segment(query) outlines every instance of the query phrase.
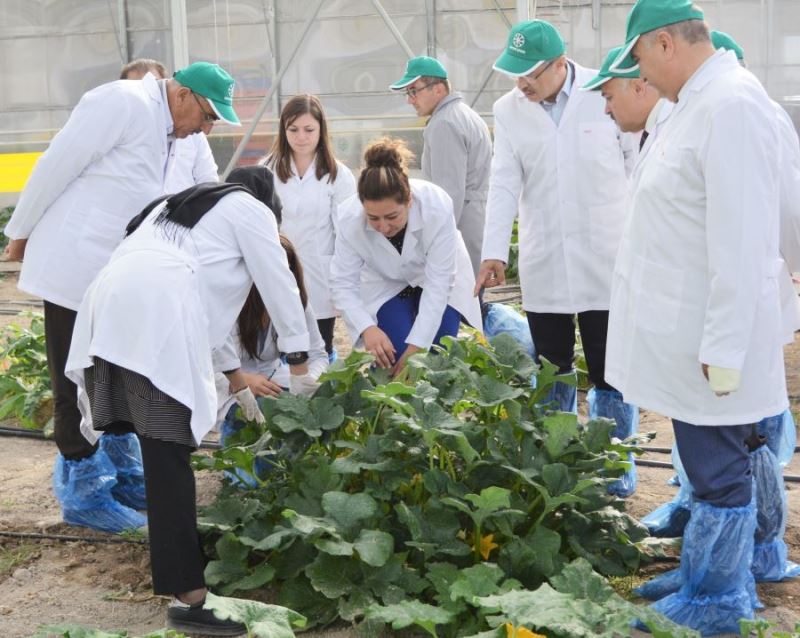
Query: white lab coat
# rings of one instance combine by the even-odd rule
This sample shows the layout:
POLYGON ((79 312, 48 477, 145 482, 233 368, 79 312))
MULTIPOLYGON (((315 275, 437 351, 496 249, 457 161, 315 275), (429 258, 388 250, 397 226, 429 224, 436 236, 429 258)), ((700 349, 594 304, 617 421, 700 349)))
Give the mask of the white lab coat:
POLYGON ((11 239, 28 238, 19 284, 22 290, 64 307, 77 310, 86 289, 123 237, 126 224, 151 201, 162 193, 167 155, 167 122, 160 88, 152 75, 148 74, 141 80, 120 80, 97 87, 83 96, 66 123, 36 164, 5 232, 11 239))
POLYGON ((295 281, 278 238, 274 216, 267 208, 248 194, 237 192, 227 195, 190 230, 178 232, 178 241, 167 240, 162 229, 152 223, 163 207, 158 206, 134 233, 122 242, 87 291, 77 317, 65 373, 78 385, 78 397, 83 419, 82 429, 91 428, 91 416, 83 379, 84 369, 93 365, 94 355, 143 375, 158 388, 191 409, 191 429, 197 443, 213 427, 218 405, 213 371, 230 369, 212 358, 213 350, 223 348, 254 281, 276 328, 282 352, 308 351, 309 343, 306 320, 295 281))
POLYGON ((177 139, 172 143, 167 164, 164 190, 165 194, 177 193, 196 184, 219 181, 218 168, 206 136, 203 132, 194 134, 182 139, 177 139))
POLYGON ((781 413, 787 406, 783 359, 778 277, 784 265, 778 254, 780 144, 774 109, 757 79, 739 66, 734 54, 718 51, 685 83, 671 116, 637 171, 630 216, 623 236, 613 278, 606 361, 606 380, 623 394, 625 401, 695 425, 730 425, 756 422, 766 416, 781 413), (701 363, 741 371, 741 387, 729 396, 717 397, 702 374, 701 363))
POLYGON ((285 184, 276 175, 274 181, 275 189, 281 200, 282 206, 281 233, 293 243, 302 262, 305 282, 310 303, 318 320, 335 317, 337 313, 332 301, 328 280, 331 260, 333 256, 336 232, 336 211, 339 205, 356 192, 355 180, 351 171, 343 164, 337 161, 337 179, 331 184, 326 174, 320 181, 316 177, 316 161, 311 163, 302 178, 298 177, 295 162, 291 161, 292 174, 285 184))
POLYGON ((604 113, 605 103, 599 91, 578 91, 578 87, 594 77, 596 72, 576 65, 574 84, 558 126, 540 104, 530 102, 517 87, 494 103, 495 141, 483 244, 482 259, 507 260, 513 221, 519 214, 519 270, 524 310, 533 312, 566 313, 608 309, 613 265, 626 214, 629 174, 635 160, 637 139, 635 135, 621 133, 615 123, 604 113))
POLYGON ((361 201, 356 194, 340 206, 335 255, 331 265, 330 282, 333 301, 345 318, 353 343, 357 345, 364 330, 377 324, 377 312, 384 303, 410 285, 423 288, 418 314, 406 341, 423 349, 430 347, 441 323, 446 306, 450 305, 462 315, 470 325, 479 330, 482 326, 479 302, 473 295, 475 280, 470 260, 460 233, 456 228, 451 199, 443 189, 424 180, 411 179, 412 195, 402 253, 398 252, 388 239, 369 226, 361 201))

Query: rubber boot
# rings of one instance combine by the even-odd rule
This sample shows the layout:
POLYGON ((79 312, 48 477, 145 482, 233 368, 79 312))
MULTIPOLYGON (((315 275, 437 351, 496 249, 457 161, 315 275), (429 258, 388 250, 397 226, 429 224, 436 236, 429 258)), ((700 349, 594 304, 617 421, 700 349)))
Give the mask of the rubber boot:
MULTIPOLYGON (((616 423, 612 436, 623 441, 638 432, 639 412, 637 407, 624 402, 620 392, 613 390, 606 390, 591 388, 587 396, 590 420, 601 418, 613 419, 616 423)), ((620 479, 611 484, 608 489, 609 493, 614 494, 622 498, 626 498, 635 492, 637 482, 635 462, 633 454, 629 452, 628 457, 631 466, 620 479)))
POLYGON ((752 561, 754 536, 756 525, 756 507, 754 502, 742 507, 726 508, 716 507, 697 500, 692 507, 691 517, 685 531, 679 576, 680 588, 651 606, 674 622, 692 628, 705 636, 739 632, 739 618, 754 619, 752 561))
POLYGON ((787 547, 784 539, 787 517, 786 493, 780 464, 774 453, 766 444, 751 453, 757 501, 757 522, 752 571, 756 582, 777 582, 800 575, 800 566, 787 559, 787 547))
POLYGON ((119 502, 133 509, 145 511, 147 507, 145 485, 140 443, 136 435, 132 433, 120 435, 106 433, 100 437, 100 448, 108 455, 117 470, 117 483, 111 490, 112 496, 119 502))
POLYGON ((65 460, 61 454, 57 455, 53 478, 53 487, 55 495, 61 505, 64 521, 68 523, 114 533, 141 528, 147 524, 146 516, 116 501, 112 495, 112 489, 117 483, 115 466, 104 450, 98 449, 93 455, 79 460, 65 460))
POLYGON ((677 447, 673 444, 672 451, 672 461, 676 472, 677 484, 681 486, 677 495, 670 501, 660 506, 643 518, 641 522, 647 527, 651 535, 655 537, 673 538, 682 536, 686 525, 690 517, 693 492, 690 482, 678 454, 677 447))

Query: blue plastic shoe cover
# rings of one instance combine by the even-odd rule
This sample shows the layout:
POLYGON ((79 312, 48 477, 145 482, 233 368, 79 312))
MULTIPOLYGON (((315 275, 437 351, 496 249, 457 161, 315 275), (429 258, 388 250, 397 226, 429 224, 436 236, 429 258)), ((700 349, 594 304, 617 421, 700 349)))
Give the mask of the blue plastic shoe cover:
POLYGON ((485 317, 483 321, 484 336, 489 339, 501 333, 508 333, 514 338, 531 358, 535 358, 535 349, 532 339, 529 325, 525 317, 508 305, 497 303, 490 303, 485 317))
POLYGON ((757 522, 752 572, 757 582, 775 582, 800 575, 800 566, 787 560, 787 547, 784 540, 787 517, 787 502, 781 467, 771 449, 766 445, 754 451, 751 456, 757 503, 757 522))
POLYGON ((331 352, 328 355, 329 364, 331 364, 338 360, 338 354, 336 348, 334 347, 331 352))
MULTIPOLYGON (((678 591, 682 583, 680 569, 674 569, 662 573, 645 583, 634 589, 634 593, 643 598, 650 600, 659 600, 670 594, 678 591)), ((754 609, 763 609, 764 605, 757 596, 754 579, 751 578, 747 580, 747 589, 754 609)))
MULTIPOLYGON (((622 394, 617 391, 591 388, 587 396, 590 420, 601 418, 613 419, 616 425, 612 435, 618 439, 623 440, 637 433, 639 420, 639 411, 637 407, 624 402, 622 394)), ((620 479, 609 486, 609 492, 623 498, 627 497, 635 492, 637 482, 636 471, 633 454, 628 454, 628 460, 632 466, 620 479)))
POLYGON ((676 482, 680 487, 677 495, 669 502, 662 505, 642 519, 642 523, 646 526, 652 535, 658 537, 678 537, 682 536, 690 515, 693 492, 691 485, 675 445, 672 446, 672 462, 676 472, 676 482))
POLYGON ((788 409, 781 414, 763 419, 757 425, 759 435, 766 437, 766 444, 777 458, 781 467, 785 467, 792 459, 797 441, 796 427, 792 412, 788 409))
POLYGON ((140 528, 146 525, 147 521, 146 517, 135 510, 121 504, 112 497, 111 490, 116 484, 116 470, 111 460, 103 450, 99 448, 92 456, 78 460, 65 460, 61 454, 57 455, 53 478, 53 487, 55 495, 62 507, 64 521, 68 523, 114 533, 140 528))
POLYGON ((678 475, 674 474, 673 476, 669 478, 666 482, 667 485, 672 486, 679 487, 680 485, 680 479, 678 475))
POLYGON ((557 410, 577 414, 577 387, 558 381, 550 387, 546 396, 542 401, 542 405, 557 410))
POLYGON ((117 470, 117 483, 111 490, 112 496, 122 504, 137 510, 147 510, 145 485, 140 443, 137 436, 133 433, 118 435, 106 433, 100 437, 100 449, 104 450, 117 470))
POLYGON ((680 575, 681 583, 680 589, 653 604, 653 608, 677 623, 695 629, 705 636, 739 632, 739 618, 754 618, 754 604, 751 597, 754 587, 751 571, 753 544, 756 522, 756 510, 754 502, 742 507, 721 508, 697 501, 692 506, 691 517, 685 531, 681 557, 680 575))
MULTIPOLYGON (((230 438, 248 424, 244 421, 236 418, 237 405, 233 405, 227 414, 220 428, 220 446, 225 447, 228 445, 230 438)), ((224 476, 229 480, 231 484, 239 487, 253 489, 259 486, 257 479, 251 474, 242 468, 237 468, 233 471, 225 471, 224 476)), ((255 461, 255 469, 259 478, 263 478, 270 472, 270 467, 268 463, 258 457, 255 461)))

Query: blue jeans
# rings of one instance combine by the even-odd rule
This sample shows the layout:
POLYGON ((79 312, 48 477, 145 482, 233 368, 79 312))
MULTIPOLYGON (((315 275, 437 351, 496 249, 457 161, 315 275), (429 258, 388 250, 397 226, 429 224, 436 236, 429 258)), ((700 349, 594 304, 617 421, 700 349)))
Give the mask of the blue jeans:
MULTIPOLYGON (((390 299, 382 305, 377 314, 378 327, 387 334, 395 349, 398 359, 407 348, 406 340, 418 315, 421 290, 417 290, 412 296, 402 298, 398 295, 390 299)), ((460 313, 448 305, 445 310, 438 330, 434 338, 433 344, 438 344, 443 336, 457 336, 461 317, 460 313)))
POLYGON ((694 491, 694 499, 706 502, 715 507, 728 508, 745 506, 751 502, 753 490, 750 452, 745 442, 752 432, 752 424, 724 426, 698 426, 673 419, 673 426, 679 454, 694 491))

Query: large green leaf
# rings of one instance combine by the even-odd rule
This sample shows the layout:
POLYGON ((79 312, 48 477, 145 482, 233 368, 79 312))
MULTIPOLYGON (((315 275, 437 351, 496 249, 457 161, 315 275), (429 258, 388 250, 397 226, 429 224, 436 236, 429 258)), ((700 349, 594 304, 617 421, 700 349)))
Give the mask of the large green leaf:
POLYGON ((217 596, 209 592, 206 598, 205 608, 211 609, 218 618, 228 619, 245 624, 250 635, 256 638, 295 638, 293 627, 302 628, 306 626, 306 618, 302 615, 287 608, 254 601, 217 596))
POLYGON ((449 611, 417 601, 404 601, 397 604, 385 606, 372 605, 366 611, 366 618, 390 624, 393 629, 402 629, 413 625, 417 625, 426 631, 432 636, 437 637, 436 626, 449 624, 455 619, 454 615, 449 611))
POLYGON ((545 447, 553 460, 558 459, 573 438, 577 437, 578 431, 577 415, 562 412, 549 414, 545 418, 543 424, 547 432, 547 437, 545 440, 545 447))
POLYGON ((362 577, 357 565, 351 558, 328 555, 321 552, 313 562, 306 568, 305 572, 308 577, 313 588, 328 598, 335 599, 349 594, 353 591, 355 584, 362 577))
POLYGON ((353 545, 361 560, 369 565, 376 567, 380 567, 385 564, 394 551, 394 538, 389 534, 379 530, 362 530, 353 545))
POLYGON ((378 513, 378 504, 369 494, 363 493, 351 494, 333 490, 322 495, 322 507, 327 516, 335 521, 343 533, 348 534, 355 530, 359 523, 374 518, 378 513))

